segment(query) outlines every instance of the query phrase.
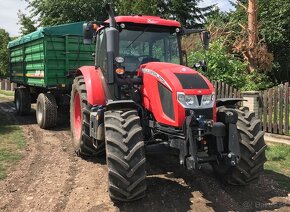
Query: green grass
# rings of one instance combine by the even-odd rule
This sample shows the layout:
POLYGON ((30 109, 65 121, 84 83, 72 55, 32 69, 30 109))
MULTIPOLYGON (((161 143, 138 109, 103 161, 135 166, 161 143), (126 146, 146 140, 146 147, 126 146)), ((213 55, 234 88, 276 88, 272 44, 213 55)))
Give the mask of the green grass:
POLYGON ((11 124, 9 120, 8 121, 7 116, 0 112, 0 180, 3 180, 6 176, 10 167, 14 165, 15 163, 21 159, 22 153, 26 145, 25 139, 23 135, 23 133, 20 127, 16 125, 11 124))
POLYGON ((272 171, 280 174, 273 174, 274 179, 276 180, 279 185, 288 189, 290 189, 290 146, 288 145, 276 144, 271 145, 273 144, 269 145, 266 151, 267 160, 269 160, 265 163, 265 167, 266 173, 270 173, 272 171))
POLYGON ((0 94, 2 94, 8 96, 14 96, 14 91, 12 91, 0 90, 0 94))

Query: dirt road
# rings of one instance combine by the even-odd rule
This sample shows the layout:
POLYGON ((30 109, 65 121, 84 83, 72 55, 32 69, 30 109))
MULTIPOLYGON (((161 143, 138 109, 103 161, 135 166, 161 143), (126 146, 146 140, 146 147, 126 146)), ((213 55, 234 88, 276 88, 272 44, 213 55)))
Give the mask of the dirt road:
POLYGON ((12 120, 23 128, 28 144, 24 154, 24 158, 12 169, 6 180, 0 182, 0 211, 7 211, 167 211, 226 211, 230 210, 237 211, 271 210, 290 211, 290 191, 280 188, 272 178, 273 175, 280 175, 274 172, 268 172, 262 175, 258 184, 246 187, 240 187, 226 186, 216 180, 209 166, 205 166, 199 171, 188 171, 177 164, 177 159, 171 156, 151 156, 147 159, 148 169, 147 182, 148 186, 147 195, 144 199, 130 203, 113 203, 108 196, 107 183, 107 169, 104 158, 83 160, 74 154, 71 144, 69 126, 60 127, 53 130, 42 130, 37 126, 34 113, 26 117, 15 117, 12 100, 0 98, 0 110, 8 113, 12 120))

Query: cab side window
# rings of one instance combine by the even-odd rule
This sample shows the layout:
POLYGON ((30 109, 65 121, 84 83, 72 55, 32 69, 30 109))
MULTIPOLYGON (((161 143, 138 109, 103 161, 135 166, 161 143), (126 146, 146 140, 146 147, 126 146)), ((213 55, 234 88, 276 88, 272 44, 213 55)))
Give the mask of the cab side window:
POLYGON ((107 74, 107 56, 106 41, 106 37, 105 30, 103 29, 99 31, 97 35, 96 48, 96 66, 100 68, 103 73, 104 76, 108 75, 107 74))
POLYGON ((165 61, 165 50, 164 41, 165 40, 161 39, 156 41, 153 43, 153 53, 152 51, 153 55, 152 54, 153 58, 157 58, 161 61, 165 61))

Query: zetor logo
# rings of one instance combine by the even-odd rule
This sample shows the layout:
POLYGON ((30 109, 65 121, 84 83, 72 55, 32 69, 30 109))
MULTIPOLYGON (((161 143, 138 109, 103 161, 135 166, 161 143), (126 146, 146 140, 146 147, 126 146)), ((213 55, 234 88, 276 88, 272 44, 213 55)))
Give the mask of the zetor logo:
POLYGON ((159 22, 151 19, 149 19, 148 18, 147 23, 155 24, 159 22))
POLYGON ((145 73, 149 74, 151 75, 158 79, 161 83, 165 85, 172 90, 168 83, 157 73, 150 69, 144 68, 143 67, 142 72, 145 73))

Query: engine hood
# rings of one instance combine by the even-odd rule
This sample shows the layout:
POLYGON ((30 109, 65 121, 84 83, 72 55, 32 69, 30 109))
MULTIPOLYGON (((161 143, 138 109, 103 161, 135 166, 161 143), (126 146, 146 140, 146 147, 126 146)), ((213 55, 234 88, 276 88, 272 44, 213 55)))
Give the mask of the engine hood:
POLYGON ((152 62, 141 65, 138 72, 140 76, 142 76, 145 81, 149 80, 153 80, 152 77, 156 79, 165 86, 172 92, 183 92, 186 94, 191 94, 202 95, 211 94, 214 90, 213 86, 208 79, 201 74, 195 70, 188 67, 182 65, 162 62, 152 62))
MULTIPOLYGON (((178 102, 177 94, 183 93, 186 95, 196 95, 200 100, 203 95, 210 95, 213 93, 214 89, 213 85, 202 75, 193 69, 180 65, 161 62, 151 62, 139 66, 138 75, 142 76, 143 84, 140 90, 142 94, 142 102, 145 108, 153 114, 157 122, 162 124, 181 128, 183 126, 185 119, 185 109, 182 104, 178 102)), ((210 120, 214 115, 214 108, 200 108, 196 111, 195 109, 196 115, 208 114, 210 120)))

